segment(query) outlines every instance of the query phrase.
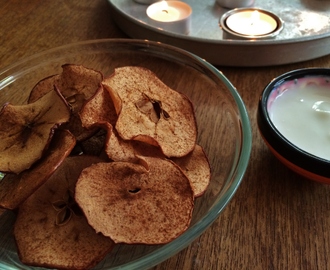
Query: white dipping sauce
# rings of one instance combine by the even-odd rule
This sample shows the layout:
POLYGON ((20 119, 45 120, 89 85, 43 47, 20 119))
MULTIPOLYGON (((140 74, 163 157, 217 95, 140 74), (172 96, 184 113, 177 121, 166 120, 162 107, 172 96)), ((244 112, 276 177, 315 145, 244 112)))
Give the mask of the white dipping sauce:
POLYGON ((308 77, 285 83, 275 90, 274 90, 268 101, 268 112, 271 119, 278 130, 290 141, 301 149, 319 157, 330 160, 330 77, 308 77))

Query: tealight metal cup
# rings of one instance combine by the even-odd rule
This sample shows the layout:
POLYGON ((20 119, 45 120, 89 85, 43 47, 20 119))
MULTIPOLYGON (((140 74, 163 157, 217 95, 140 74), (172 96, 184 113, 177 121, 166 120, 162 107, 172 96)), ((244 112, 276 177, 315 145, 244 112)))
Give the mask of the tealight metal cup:
POLYGON ((250 7, 254 5, 255 1, 256 0, 217 0, 217 3, 221 6, 227 8, 235 8, 246 7, 250 7))
POLYGON ((275 14, 267 10, 265 10, 260 8, 256 8, 252 7, 254 8, 236 8, 225 13, 220 17, 219 24, 220 27, 223 31, 223 38, 226 39, 245 39, 243 40, 250 39, 252 40, 257 39, 271 39, 276 37, 282 30, 284 26, 284 23, 280 17, 279 17, 275 14), (266 14, 270 16, 276 21, 277 25, 277 27, 271 32, 266 34, 260 35, 247 35, 238 33, 229 28, 226 22, 227 20, 230 16, 239 12, 243 12, 246 11, 258 11, 258 12, 266 14))

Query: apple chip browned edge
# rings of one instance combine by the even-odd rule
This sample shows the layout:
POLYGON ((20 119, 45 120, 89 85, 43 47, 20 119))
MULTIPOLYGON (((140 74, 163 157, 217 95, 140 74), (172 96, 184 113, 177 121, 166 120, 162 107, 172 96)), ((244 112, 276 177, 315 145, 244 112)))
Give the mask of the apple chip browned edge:
POLYGON ((18 175, 14 174, 7 174, 0 182, 0 207, 11 209, 15 209, 26 199, 40 186, 44 183, 70 153, 74 146, 76 141, 73 135, 68 130, 57 130, 54 135, 49 148, 42 159, 32 167, 18 175))

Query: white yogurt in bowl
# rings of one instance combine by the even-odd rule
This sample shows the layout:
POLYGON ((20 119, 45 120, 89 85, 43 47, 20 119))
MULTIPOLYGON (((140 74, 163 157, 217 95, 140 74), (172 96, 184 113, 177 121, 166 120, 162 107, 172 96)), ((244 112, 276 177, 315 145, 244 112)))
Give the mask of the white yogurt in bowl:
POLYGON ((271 120, 280 133, 299 148, 321 158, 330 160, 330 76, 311 76, 296 79, 291 81, 286 81, 273 91, 268 100, 267 107, 268 113, 271 120))
POLYGON ((257 114, 257 121, 259 132, 266 145, 276 158, 288 168, 306 178, 324 184, 330 184, 330 68, 307 68, 290 71, 275 78, 264 88, 259 100, 257 114))

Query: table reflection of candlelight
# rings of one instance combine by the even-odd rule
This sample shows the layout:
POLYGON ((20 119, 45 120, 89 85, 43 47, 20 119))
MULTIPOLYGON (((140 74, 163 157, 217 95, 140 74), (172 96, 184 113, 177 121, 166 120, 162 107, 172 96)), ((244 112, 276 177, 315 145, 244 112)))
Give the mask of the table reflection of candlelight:
POLYGON ((224 31, 236 37, 251 39, 264 38, 268 38, 276 36, 281 30, 283 26, 281 19, 274 14, 268 11, 260 9, 248 8, 243 8, 239 9, 235 9, 224 14, 221 19, 220 24, 224 31))
POLYGON ((191 7, 187 4, 183 2, 179 1, 161 1, 153 4, 148 7, 146 12, 149 19, 149 23, 154 26, 165 30, 174 32, 187 34, 190 29, 190 18, 192 11, 191 7))

